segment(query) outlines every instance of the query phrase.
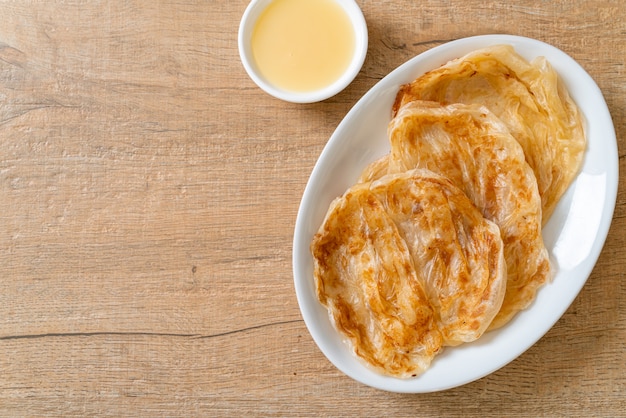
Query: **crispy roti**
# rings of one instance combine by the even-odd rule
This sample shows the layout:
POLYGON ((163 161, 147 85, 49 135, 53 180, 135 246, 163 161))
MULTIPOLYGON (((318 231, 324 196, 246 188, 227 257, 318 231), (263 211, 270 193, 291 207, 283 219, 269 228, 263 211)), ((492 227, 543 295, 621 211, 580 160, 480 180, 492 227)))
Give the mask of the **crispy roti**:
MULTIPOLYGON (((541 203, 536 180, 532 170, 525 160, 522 148, 512 136, 503 122, 483 106, 457 104, 444 106, 436 102, 412 101, 403 106, 389 125, 390 153, 387 160, 387 172, 398 173, 417 168, 428 169, 448 178, 468 196, 485 217, 499 226, 502 237, 507 268, 507 288, 502 308, 491 325, 492 329, 504 325, 519 311, 528 307, 535 297, 537 289, 551 278, 551 268, 548 253, 543 242, 542 231, 541 203)), ((381 172, 384 159, 375 163, 377 172, 381 172)))
POLYGON ((544 57, 539 57, 529 63, 509 45, 498 45, 474 51, 418 78, 411 83, 400 87, 393 108, 394 115, 406 103, 416 100, 436 101, 443 104, 462 103, 484 105, 500 118, 523 148, 525 156, 537 179, 538 187, 542 201, 543 223, 547 222, 557 203, 581 168, 586 141, 581 114, 554 70, 544 57))
POLYGON ((392 109, 393 118, 388 127, 391 152, 367 166, 355 185, 334 201, 311 245, 317 297, 328 310, 332 321, 360 357, 377 370, 395 377, 409 377, 423 373, 443 347, 477 340, 485 331, 503 326, 534 301, 538 289, 552 277, 551 265, 542 237, 542 227, 581 168, 586 142, 581 114, 551 66, 542 56, 529 63, 510 46, 500 45, 477 50, 432 71, 401 87, 392 109))
POLYGON ((427 170, 418 169, 382 177, 375 181, 356 184, 333 202, 311 245, 314 262, 314 274, 318 299, 328 310, 334 326, 345 336, 357 355, 371 366, 387 375, 406 378, 422 373, 445 345, 454 345, 479 338, 489 325, 501 307, 506 285, 506 266, 503 253, 503 244, 497 226, 484 218, 463 192, 449 180, 427 170))

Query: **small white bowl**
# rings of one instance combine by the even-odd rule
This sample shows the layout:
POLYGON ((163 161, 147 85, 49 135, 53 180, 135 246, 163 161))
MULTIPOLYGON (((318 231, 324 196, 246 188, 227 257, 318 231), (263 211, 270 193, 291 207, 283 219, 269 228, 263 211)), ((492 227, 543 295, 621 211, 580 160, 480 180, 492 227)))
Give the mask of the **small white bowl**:
POLYGON ((260 73, 254 59, 251 44, 252 33, 258 19, 262 13, 274 0, 252 0, 246 9, 240 23, 238 35, 238 45, 240 57, 244 67, 249 76, 262 90, 275 97, 282 100, 295 103, 309 103, 318 102, 329 98, 337 94, 349 85, 360 71, 366 56, 368 45, 368 35, 367 26, 361 10, 354 0, 333 0, 343 8, 352 23, 355 36, 355 43, 354 54, 350 63, 342 75, 331 84, 318 90, 303 92, 286 91, 271 84, 260 73))

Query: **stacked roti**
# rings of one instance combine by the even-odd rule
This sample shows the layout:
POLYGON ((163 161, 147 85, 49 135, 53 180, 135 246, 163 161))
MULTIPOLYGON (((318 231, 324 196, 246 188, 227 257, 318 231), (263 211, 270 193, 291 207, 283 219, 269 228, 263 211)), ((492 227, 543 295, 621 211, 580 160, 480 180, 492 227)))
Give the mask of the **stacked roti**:
POLYGON ((388 128, 391 152, 365 168, 358 182, 333 202, 311 246, 318 299, 328 310, 335 327, 345 336, 357 355, 382 373, 398 377, 416 376, 424 371, 442 348, 476 340, 486 331, 501 327, 533 302, 538 289, 551 278, 551 267, 541 228, 580 168, 586 143, 580 113, 550 66, 542 57, 529 64, 509 46, 497 46, 475 51, 426 74, 400 88, 392 110, 393 116, 388 128))
POLYGON ((431 100, 442 104, 459 103, 484 105, 499 117, 522 147, 527 161, 535 173, 542 202, 543 223, 547 222, 560 198, 579 171, 586 146, 586 141, 580 113, 555 71, 544 57, 538 57, 531 62, 526 61, 509 45, 497 45, 475 51, 423 75, 411 83, 401 87, 393 107, 394 114, 405 104, 415 100, 431 100))
POLYGON ((549 279, 551 272, 548 254, 543 242, 541 230, 542 217, 541 202, 535 176, 526 161, 523 150, 504 124, 484 106, 459 104, 443 105, 433 102, 413 101, 403 106, 389 125, 389 138, 391 142, 391 153, 365 169, 362 177, 372 179, 386 172, 402 172, 415 167, 428 169, 445 176, 462 189, 486 218, 496 223, 500 229, 508 270, 507 289, 504 304, 491 326, 493 328, 503 325, 518 311, 528 306, 534 298, 537 289, 549 279))

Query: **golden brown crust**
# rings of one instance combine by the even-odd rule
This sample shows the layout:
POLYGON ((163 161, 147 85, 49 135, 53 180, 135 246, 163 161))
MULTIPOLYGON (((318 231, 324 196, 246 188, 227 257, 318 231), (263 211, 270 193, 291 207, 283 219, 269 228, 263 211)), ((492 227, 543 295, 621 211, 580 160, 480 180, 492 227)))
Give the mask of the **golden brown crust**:
POLYGON ((349 341, 358 356, 383 373, 398 377, 409 377, 422 373, 443 346, 474 340, 484 332, 500 308, 506 281, 502 244, 497 227, 484 219, 464 194, 448 180, 427 171, 415 171, 387 176, 375 182, 357 184, 332 203, 324 221, 311 245, 315 268, 314 273, 318 298, 328 309, 335 326, 349 341))
POLYGON ((484 105, 500 118, 523 148, 527 160, 537 179, 539 192, 542 199, 543 225, 547 222, 557 203, 580 169, 586 144, 581 114, 555 72, 545 58, 540 57, 530 63, 523 59, 510 45, 498 45, 475 51, 425 74, 409 84, 401 86, 392 109, 395 115, 404 104, 414 100, 436 101, 442 104, 460 103, 484 105))
POLYGON ((537 289, 550 279, 551 270, 548 255, 542 239, 540 199, 534 174, 525 161, 523 151, 502 122, 487 109, 481 106, 457 104, 444 106, 434 102, 413 101, 403 106, 389 125, 389 134, 391 149, 388 165, 388 172, 402 172, 415 168, 425 168, 443 175, 464 191, 485 217, 498 225, 502 236, 508 272, 507 290, 502 308, 491 327, 498 327, 509 321, 516 312, 527 307, 533 300, 537 289))
POLYGON ((388 175, 370 185, 370 189, 382 203, 384 208, 397 226, 401 236, 407 244, 415 268, 423 284, 436 317, 446 345, 455 345, 476 340, 483 334, 501 307, 506 287, 506 265, 503 253, 503 245, 498 227, 485 219, 465 194, 448 179, 427 170, 420 169, 393 175, 388 175))

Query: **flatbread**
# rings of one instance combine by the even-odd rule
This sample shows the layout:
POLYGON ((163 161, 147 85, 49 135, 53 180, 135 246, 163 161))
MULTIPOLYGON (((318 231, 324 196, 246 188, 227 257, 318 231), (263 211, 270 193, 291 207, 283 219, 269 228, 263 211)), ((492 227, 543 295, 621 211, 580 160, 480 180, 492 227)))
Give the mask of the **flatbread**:
POLYGON ((535 177, 532 170, 526 162, 522 148, 503 123, 484 106, 458 104, 443 106, 435 102, 413 101, 400 108, 397 115, 389 124, 388 134, 392 148, 387 163, 389 173, 398 173, 417 168, 428 169, 448 178, 468 196, 485 217, 498 225, 504 244, 504 252, 507 265, 507 288, 502 308, 491 325, 492 329, 504 325, 519 311, 528 307, 535 297, 537 289, 551 278, 551 268, 548 254, 542 238, 541 202, 535 177))
POLYGON ((547 222, 557 203, 580 170, 586 145, 586 141, 581 114, 554 70, 544 57, 539 57, 529 63, 509 45, 497 45, 474 51, 418 78, 411 83, 400 87, 393 108, 394 115, 406 103, 416 100, 436 101, 442 104, 464 103, 484 105, 499 117, 522 147, 527 161, 535 173, 542 202, 543 224, 547 222))
POLYGON ((445 345, 455 345, 476 340, 484 333, 501 307, 506 289, 506 267, 500 230, 495 224, 485 219, 467 196, 448 179, 427 170, 417 169, 402 173, 388 175, 370 184, 370 188, 398 228, 399 233, 407 244, 414 266, 424 287, 434 311, 445 345))
POLYGON ((387 375, 406 378, 423 373, 443 346, 477 339, 485 331, 500 308, 506 284, 505 266, 502 243, 497 226, 485 219, 464 194, 447 179, 425 170, 412 170, 407 172, 386 176, 376 181, 354 185, 332 203, 322 225, 312 241, 311 248, 314 260, 314 274, 318 299, 328 310, 334 326, 345 336, 357 355, 371 366, 387 375))

